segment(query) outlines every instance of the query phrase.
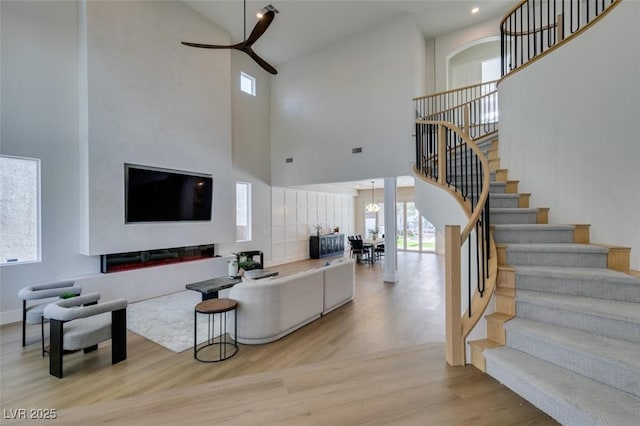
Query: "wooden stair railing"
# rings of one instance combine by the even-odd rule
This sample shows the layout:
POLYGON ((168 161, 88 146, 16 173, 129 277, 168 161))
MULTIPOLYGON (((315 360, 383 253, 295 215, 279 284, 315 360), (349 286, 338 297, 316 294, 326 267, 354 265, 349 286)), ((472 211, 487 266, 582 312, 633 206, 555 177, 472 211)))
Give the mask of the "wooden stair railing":
MULTIPOLYGON (((465 340, 484 313, 495 288, 497 275, 497 257, 495 245, 489 230, 488 200, 490 185, 490 172, 489 161, 470 135, 471 129, 485 129, 483 136, 495 134, 495 127, 482 125, 482 113, 472 121, 470 111, 479 102, 484 102, 487 94, 481 94, 461 105, 436 113, 431 112, 416 120, 416 163, 414 167, 414 175, 425 182, 436 185, 449 192, 460 203, 467 215, 468 221, 462 232, 459 225, 448 225, 445 232, 446 280, 446 360, 451 365, 458 366, 466 364, 465 340), (469 271, 467 287, 469 303, 463 316, 461 305, 462 298, 461 251, 466 241, 468 249, 469 271), (476 273, 472 275, 472 248, 475 244, 476 273), (461 122, 461 127, 452 122, 461 122)), ((496 97, 495 104, 497 108, 497 92, 493 91, 491 95, 496 97)))

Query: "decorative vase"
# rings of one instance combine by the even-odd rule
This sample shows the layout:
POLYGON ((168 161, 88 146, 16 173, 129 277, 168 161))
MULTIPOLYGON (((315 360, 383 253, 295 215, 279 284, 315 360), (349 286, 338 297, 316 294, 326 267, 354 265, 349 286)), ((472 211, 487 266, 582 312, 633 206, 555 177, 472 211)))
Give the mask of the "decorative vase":
POLYGON ((230 277, 234 277, 238 276, 238 264, 237 260, 232 260, 228 261, 228 274, 230 277))

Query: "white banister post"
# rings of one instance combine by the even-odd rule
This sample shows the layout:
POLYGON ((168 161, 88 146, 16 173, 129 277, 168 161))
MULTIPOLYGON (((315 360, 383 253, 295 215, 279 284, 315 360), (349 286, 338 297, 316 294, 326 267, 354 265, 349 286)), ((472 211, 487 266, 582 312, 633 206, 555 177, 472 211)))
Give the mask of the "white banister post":
POLYGON ((384 177, 384 225, 385 237, 384 273, 383 277, 384 281, 394 283, 398 281, 397 272, 397 256, 396 237, 397 233, 396 214, 396 177, 384 177))

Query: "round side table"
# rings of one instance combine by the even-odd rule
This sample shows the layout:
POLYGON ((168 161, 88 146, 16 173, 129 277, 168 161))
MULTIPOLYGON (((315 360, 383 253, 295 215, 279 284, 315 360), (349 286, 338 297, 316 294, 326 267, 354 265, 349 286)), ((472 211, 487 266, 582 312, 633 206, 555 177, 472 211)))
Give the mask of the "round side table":
POLYGON ((237 301, 230 299, 221 298, 223 299, 210 299, 197 304, 194 311, 194 358, 199 361, 204 362, 219 362, 229 358, 236 354, 238 350, 237 341, 237 301), (207 325, 208 338, 204 345, 198 348, 197 339, 197 314, 207 314, 207 325), (210 352, 218 352, 218 357, 211 359, 203 359, 198 356, 200 351, 213 346, 217 346, 219 350, 210 352), (228 336, 227 325, 227 312, 234 311, 234 338, 232 339, 228 336), (218 329, 219 333, 217 337, 215 335, 215 319, 217 315, 219 325, 218 329))

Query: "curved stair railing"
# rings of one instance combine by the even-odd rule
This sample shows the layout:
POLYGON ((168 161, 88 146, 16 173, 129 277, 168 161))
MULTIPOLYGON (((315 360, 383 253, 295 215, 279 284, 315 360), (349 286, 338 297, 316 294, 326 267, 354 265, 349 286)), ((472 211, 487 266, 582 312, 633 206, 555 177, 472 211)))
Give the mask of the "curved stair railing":
POLYGON ((501 38, 502 76, 506 75, 565 42, 601 18, 622 0, 522 0, 507 13, 500 23, 501 38))
POLYGON ((436 185, 446 190, 457 199, 467 214, 468 222, 461 232, 459 226, 447 226, 445 234, 446 278, 446 326, 447 330, 446 358, 449 365, 465 365, 465 339, 482 316, 494 291, 497 277, 497 258, 495 245, 489 230, 489 206, 490 172, 488 159, 475 141, 492 136, 497 130, 498 105, 495 81, 430 96, 414 99, 416 110, 416 159, 414 174, 428 183, 436 185), (468 305, 465 314, 461 314, 462 250, 466 243, 468 305))

